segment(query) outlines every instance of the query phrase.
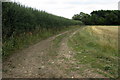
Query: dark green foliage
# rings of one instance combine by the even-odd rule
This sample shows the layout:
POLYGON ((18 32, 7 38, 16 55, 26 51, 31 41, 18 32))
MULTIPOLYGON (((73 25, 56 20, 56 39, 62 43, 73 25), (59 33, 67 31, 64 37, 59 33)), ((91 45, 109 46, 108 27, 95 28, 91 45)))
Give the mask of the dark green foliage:
POLYGON ((79 14, 77 14, 72 17, 74 20, 78 20, 81 21, 86 24, 91 25, 120 25, 120 10, 98 10, 100 11, 95 11, 91 12, 91 14, 90 15, 82 12, 79 14))
MULTIPOLYGON (((3 48, 3 54, 5 55, 7 54, 15 48, 16 50, 16 47, 20 46, 20 43, 23 44, 21 45, 28 43, 29 39, 30 39, 30 43, 31 42, 31 38, 34 38, 33 36, 35 36, 41 38, 49 37, 49 36, 58 32, 69 26, 75 25, 79 25, 83 24, 79 21, 72 20, 58 16, 51 14, 48 13, 44 11, 39 11, 39 10, 28 7, 26 7, 17 3, 9 2, 2 3, 2 16, 2 28, 3 48), (21 39, 23 39, 23 41, 20 40, 20 37, 22 37, 21 39), (7 53, 4 51, 8 50, 7 53), (17 40, 21 42, 18 43, 17 40), (27 36, 25 38, 24 37, 27 36), (27 38, 28 40, 27 40, 26 39, 27 38), (25 42, 25 40, 27 41, 25 42), (32 34, 32 37, 31 36, 32 34)), ((35 40, 32 39, 34 42, 35 40)))
POLYGON ((16 3, 6 2, 8 3, 3 3, 3 22, 2 20, 3 24, 3 38, 7 38, 13 35, 19 35, 20 33, 27 32, 32 32, 36 29, 43 28, 56 28, 54 29, 62 28, 62 26, 68 26, 72 25, 81 24, 81 22, 79 22, 71 20, 61 17, 56 16, 48 13, 44 11, 40 11, 32 8, 22 6, 22 5, 16 3))

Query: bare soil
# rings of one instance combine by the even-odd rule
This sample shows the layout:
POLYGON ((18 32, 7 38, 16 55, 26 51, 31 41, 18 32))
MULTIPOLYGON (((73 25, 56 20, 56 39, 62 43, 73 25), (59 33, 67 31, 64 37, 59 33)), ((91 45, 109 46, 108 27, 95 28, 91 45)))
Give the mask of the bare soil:
POLYGON ((67 42, 69 38, 70 37, 74 35, 78 30, 74 30, 70 31, 67 31, 57 35, 49 38, 45 40, 41 41, 38 43, 25 49, 18 52, 19 53, 14 53, 10 58, 5 61, 3 61, 3 72, 2 74, 3 78, 76 78, 93 77, 105 77, 101 75, 96 73, 92 73, 91 70, 87 69, 89 70, 84 71, 84 75, 82 75, 78 72, 80 71, 72 71, 71 69, 74 67, 78 68, 82 68, 85 66, 81 65, 77 65, 76 62, 77 62, 73 57, 75 53, 74 52, 71 48, 68 47, 67 42), (62 39, 59 43, 59 47, 57 48, 55 48, 54 41, 58 36, 62 36, 63 35, 66 34, 66 36, 62 38, 62 39), (53 53, 51 51, 55 52, 56 55, 53 55, 53 53))

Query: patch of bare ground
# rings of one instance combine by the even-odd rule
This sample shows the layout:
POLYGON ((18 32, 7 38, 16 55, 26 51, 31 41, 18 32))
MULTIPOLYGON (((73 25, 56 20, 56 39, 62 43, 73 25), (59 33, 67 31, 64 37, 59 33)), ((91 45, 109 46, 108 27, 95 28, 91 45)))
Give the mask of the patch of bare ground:
POLYGON ((59 51, 59 55, 57 56, 58 58, 56 62, 58 63, 56 64, 60 64, 59 65, 65 72, 63 73, 68 75, 64 77, 69 78, 106 78, 104 76, 93 71, 95 70, 91 68, 86 69, 82 71, 81 70, 87 66, 90 66, 88 65, 76 64, 79 62, 74 58, 75 52, 71 49, 73 48, 68 47, 67 43, 70 37, 74 36, 79 30, 80 32, 80 29, 77 30, 73 32, 68 34, 70 35, 66 36, 68 37, 63 38, 63 39, 60 46, 59 51), (72 70, 72 69, 76 69, 77 70, 72 70))
POLYGON ((68 47, 67 42, 70 36, 73 36, 78 30, 73 30, 71 31, 67 31, 56 36, 51 37, 38 43, 34 45, 29 47, 29 48, 23 50, 18 53, 13 54, 10 58, 5 61, 3 61, 3 78, 76 78, 93 77, 103 77, 102 75, 95 73, 88 69, 80 73, 79 67, 80 68, 84 68, 84 66, 79 64, 78 66, 76 59, 74 57, 75 52, 73 52, 71 48, 68 47), (64 35, 65 34, 67 35, 63 37, 59 43, 59 47, 57 48, 55 48, 54 42, 53 40, 60 36, 64 35), (75 71, 71 70, 72 68, 76 68, 79 69, 75 71), (57 55, 53 55, 54 54, 50 51, 52 51, 57 55), (49 56, 52 54, 53 56, 49 56))

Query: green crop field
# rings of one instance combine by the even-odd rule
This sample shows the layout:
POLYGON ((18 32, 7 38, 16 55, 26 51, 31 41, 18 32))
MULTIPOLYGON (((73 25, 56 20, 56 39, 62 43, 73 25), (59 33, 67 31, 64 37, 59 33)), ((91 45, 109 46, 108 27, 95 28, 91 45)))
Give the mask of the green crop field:
POLYGON ((2 9, 3 7, 2 14, 3 14, 2 21, 2 32, 3 46, 2 44, 3 52, 3 56, 7 56, 13 53, 17 50, 24 48, 31 44, 33 44, 39 41, 49 37, 58 33, 64 30, 67 30, 65 29, 69 27, 67 26, 77 25, 81 25, 82 23, 81 21, 77 21, 69 19, 59 16, 54 15, 41 10, 41 11, 30 7, 26 7, 18 3, 8 2, 4 3, 2 3, 2 9))
MULTIPOLYGON (((113 78, 118 77, 118 26, 88 26, 83 28, 69 39, 68 45, 73 48, 73 49, 76 53, 74 57, 75 57, 78 62, 78 65, 83 65, 87 66, 84 68, 88 69, 88 68, 92 70, 94 71, 92 72, 96 72, 103 75, 107 77, 111 77, 113 78)), ((79 69, 80 71, 82 70, 80 69, 79 69)))
MULTIPOLYGON (((45 2, 46 5, 42 5, 40 4, 45 3, 41 1, 37 2, 38 0, 32 2, 32 0, 28 2, 36 6, 33 6, 26 3, 27 0, 22 3, 20 0, 11 0, 11 2, 2 2, 0 13, 2 17, 2 25, 1 23, 2 29, 1 31, 2 35, 2 44, 0 44, 2 49, 1 55, 3 64, 2 65, 2 78, 79 78, 115 78, 119 79, 118 70, 118 66, 119 68, 118 61, 119 57, 118 56, 118 25, 120 25, 120 10, 98 10, 96 6, 96 10, 92 10, 90 14, 87 13, 88 9, 84 9, 86 13, 79 11, 85 7, 77 8, 77 6, 67 5, 67 2, 58 1, 57 3, 53 4, 44 0, 45 2), (58 8, 54 6, 59 3, 58 8), (76 12, 79 12, 77 15, 76 12)), ((67 1, 71 3, 72 1, 67 1)), ((78 1, 74 3, 78 3, 78 1)))

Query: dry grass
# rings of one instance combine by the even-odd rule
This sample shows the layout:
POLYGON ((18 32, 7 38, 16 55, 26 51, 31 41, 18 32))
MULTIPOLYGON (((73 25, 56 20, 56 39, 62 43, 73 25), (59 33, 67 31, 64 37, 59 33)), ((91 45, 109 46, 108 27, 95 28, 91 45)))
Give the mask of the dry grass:
POLYGON ((89 27, 85 27, 80 31, 73 36, 69 41, 69 45, 74 49, 77 54, 76 53, 75 58, 81 63, 79 64, 84 64, 84 65, 88 64, 92 66, 90 67, 93 68, 95 72, 99 72, 98 73, 102 74, 107 77, 117 77, 118 75, 118 45, 118 26, 87 26, 89 27))
POLYGON ((91 29, 98 34, 102 34, 109 35, 110 36, 111 34, 113 38, 113 36, 117 38, 118 36, 118 26, 93 26, 89 28, 93 28, 91 29))
POLYGON ((108 44, 114 47, 115 48, 119 47, 118 46, 118 26, 91 26, 93 27, 88 27, 92 29, 91 31, 93 32, 94 36, 98 36, 100 38, 99 41, 99 42, 104 44, 108 44))

